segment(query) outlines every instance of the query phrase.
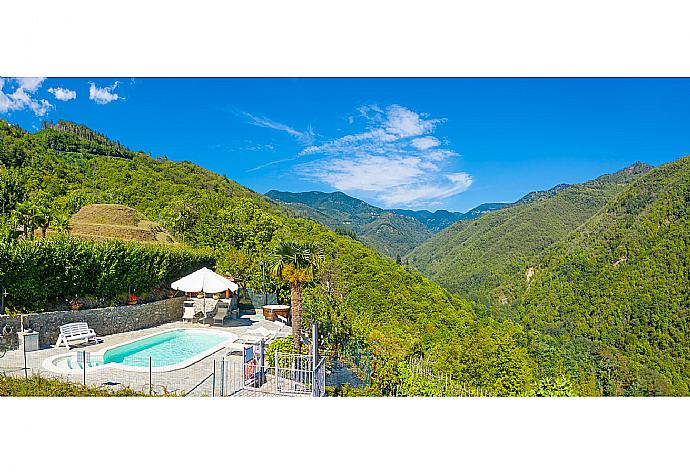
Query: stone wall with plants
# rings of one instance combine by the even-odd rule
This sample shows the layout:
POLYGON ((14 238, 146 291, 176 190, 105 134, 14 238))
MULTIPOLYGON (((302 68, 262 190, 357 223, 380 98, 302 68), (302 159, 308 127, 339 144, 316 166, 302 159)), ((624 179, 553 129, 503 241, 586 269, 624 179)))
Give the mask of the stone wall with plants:
MULTIPOLYGON (((87 322, 90 328, 94 329, 98 336, 102 336, 152 327, 173 321, 181 320, 183 309, 184 297, 177 297, 145 304, 119 306, 82 310, 74 310, 23 314, 25 328, 31 328, 39 333, 39 344, 46 346, 54 344, 58 338, 60 326, 71 322, 87 322)), ((21 315, 0 317, 0 331, 7 325, 16 333, 20 330, 21 315)))

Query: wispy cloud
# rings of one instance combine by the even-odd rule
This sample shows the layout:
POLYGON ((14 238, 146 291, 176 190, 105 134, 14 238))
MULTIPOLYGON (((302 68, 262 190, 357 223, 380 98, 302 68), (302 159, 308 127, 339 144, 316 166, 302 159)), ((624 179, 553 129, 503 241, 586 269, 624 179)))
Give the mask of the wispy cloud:
POLYGON ((57 100, 63 101, 67 101, 71 100, 76 99, 76 91, 64 88, 59 87, 55 88, 49 88, 47 91, 54 95, 57 100))
POLYGON ((121 83, 117 80, 112 86, 98 87, 93 82, 89 82, 90 86, 89 93, 89 99, 93 101, 98 104, 102 105, 107 104, 113 101, 125 99, 113 91, 117 88, 116 87, 121 83))
POLYGON ((54 106, 45 99, 38 99, 33 95, 41 86, 45 78, 14 78, 8 79, 0 78, 0 113, 6 113, 28 109, 32 111, 37 116, 42 117, 54 106), (7 91, 4 90, 7 85, 7 91))
POLYGON ((443 200, 466 190, 472 185, 473 179, 468 173, 448 170, 451 159, 460 155, 453 150, 441 146, 442 140, 434 136, 437 126, 446 120, 434 119, 399 105, 393 105, 383 108, 376 105, 368 105, 358 109, 357 119, 364 122, 364 130, 360 133, 345 135, 329 141, 307 147, 299 153, 300 157, 313 159, 309 162, 299 165, 295 168, 304 178, 324 182, 339 190, 379 201, 387 207, 401 206, 416 207, 440 205, 443 200))
POLYGON ((304 131, 299 131, 290 126, 273 120, 263 116, 254 115, 247 112, 242 113, 249 119, 249 123, 255 126, 272 129, 285 132, 294 137, 303 145, 308 145, 314 143, 315 134, 311 126, 304 131))
POLYGON ((298 159, 297 157, 288 157, 290 158, 286 158, 270 161, 266 163, 257 166, 250 169, 246 170, 246 172, 253 172, 281 163, 291 161, 298 159))

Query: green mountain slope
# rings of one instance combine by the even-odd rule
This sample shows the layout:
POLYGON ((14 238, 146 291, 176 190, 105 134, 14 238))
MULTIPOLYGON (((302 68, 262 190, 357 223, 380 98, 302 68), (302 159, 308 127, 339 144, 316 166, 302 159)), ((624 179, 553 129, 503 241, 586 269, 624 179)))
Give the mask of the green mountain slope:
POLYGON ((437 232, 460 220, 471 219, 510 205, 506 203, 488 203, 480 205, 466 213, 437 210, 433 212, 426 210, 395 209, 389 210, 378 208, 363 201, 340 192, 327 193, 315 191, 297 193, 272 190, 265 194, 272 199, 283 204, 291 210, 294 215, 315 220, 334 230, 347 234, 353 234, 356 238, 385 255, 394 258, 406 254, 437 232))
POLYGON ((417 220, 425 226, 429 230, 434 233, 439 231, 459 220, 464 218, 465 214, 458 212, 453 212, 445 210, 437 210, 433 212, 426 210, 393 209, 392 209, 390 212, 411 217, 417 220))
POLYGON ((589 219, 611 199, 621 193, 629 183, 651 169, 647 165, 639 163, 614 174, 606 175, 582 184, 567 186, 562 185, 545 192, 535 192, 513 205, 484 215, 476 219, 460 221, 432 237, 408 255, 409 263, 448 289, 463 296, 490 304, 510 302, 512 296, 500 287, 506 280, 517 277, 525 277, 535 258, 541 251, 558 241, 589 219))
MULTIPOLYGON (((500 322, 477 317, 471 304, 449 293, 417 272, 401 266, 351 238, 338 235, 313 221, 287 216, 280 205, 228 179, 188 162, 176 162, 125 149, 98 133, 93 134, 74 124, 29 133, 0 119, 0 241, 0 251, 15 244, 18 206, 29 201, 53 214, 69 217, 88 204, 118 204, 132 207, 170 232, 182 247, 190 246, 214 251, 218 256, 217 270, 238 276, 246 287, 262 288, 260 264, 276 242, 283 239, 309 240, 320 244, 326 255, 326 264, 318 280, 309 286, 304 296, 305 324, 317 319, 321 324, 326 348, 346 338, 356 339, 373 350, 373 386, 378 393, 389 393, 396 385, 399 364, 409 356, 427 355, 438 369, 471 386, 482 387, 500 395, 524 394, 533 391, 537 366, 524 347, 522 329, 511 322, 500 322)), ((268 278, 267 289, 278 291, 281 300, 288 300, 289 287, 268 278)), ((14 283, 5 274, 4 267, 0 264, 0 283, 14 283)), ((55 291, 69 290, 71 281, 65 280, 65 288, 55 286, 55 291)), ((40 260, 35 260, 32 267, 41 267, 40 260)), ((25 251, 26 257, 35 257, 31 251, 25 251)), ((44 252, 51 248, 44 243, 44 252)))
POLYGON ((361 241, 383 254, 393 258, 405 254, 428 238, 432 233, 422 222, 411 216, 399 214, 370 205, 363 201, 349 196, 341 192, 326 193, 317 191, 296 193, 271 190, 266 195, 270 198, 285 205, 293 211, 295 215, 315 220, 332 229, 347 232, 351 231, 361 241))
POLYGON ((690 389, 690 218, 690 156, 652 170, 634 182, 585 224, 562 241, 554 245, 540 258, 530 283, 522 283, 515 316, 528 330, 540 332, 546 346, 568 346, 565 357, 573 357, 572 352, 595 352, 579 362, 579 371, 595 371, 600 381, 608 378, 609 394, 688 394, 690 389), (587 343, 589 349, 576 348, 587 343), (621 365, 627 368, 611 368, 621 365))

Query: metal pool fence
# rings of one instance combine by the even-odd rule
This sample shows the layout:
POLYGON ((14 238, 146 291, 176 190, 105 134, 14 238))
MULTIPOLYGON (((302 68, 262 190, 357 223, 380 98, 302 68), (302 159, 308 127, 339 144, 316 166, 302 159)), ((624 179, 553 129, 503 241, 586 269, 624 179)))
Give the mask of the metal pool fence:
POLYGON ((494 396, 491 392, 486 389, 480 387, 467 385, 454 379, 448 374, 437 370, 429 360, 422 357, 413 357, 407 360, 411 376, 407 382, 404 381, 394 387, 392 395, 396 397, 415 396, 458 397, 479 397, 494 396))
POLYGON ((339 345, 335 351, 329 353, 329 366, 328 385, 336 387, 347 384, 353 387, 362 387, 371 385, 371 375, 372 355, 371 351, 365 343, 358 340, 348 340, 339 345))
POLYGON ((164 396, 325 396, 326 359, 322 358, 314 365, 313 356, 278 353, 270 360, 261 358, 260 346, 251 349, 248 357, 246 351, 240 355, 228 355, 224 350, 184 368, 165 372, 149 357, 148 365, 136 366, 137 371, 111 367, 103 368, 96 365, 99 361, 86 350, 73 350, 71 373, 58 373, 46 369, 42 363, 49 356, 41 351, 25 352, 21 349, 9 350, 0 359, 0 375, 25 378, 38 376, 66 381, 71 383, 116 390, 126 388, 149 395, 164 396))
POLYGON ((233 359, 223 361, 220 367, 219 386, 219 396, 325 396, 325 359, 320 359, 314 367, 311 356, 276 353, 275 357, 271 363, 267 360, 262 364, 259 359, 253 359, 248 362, 240 361, 233 359))

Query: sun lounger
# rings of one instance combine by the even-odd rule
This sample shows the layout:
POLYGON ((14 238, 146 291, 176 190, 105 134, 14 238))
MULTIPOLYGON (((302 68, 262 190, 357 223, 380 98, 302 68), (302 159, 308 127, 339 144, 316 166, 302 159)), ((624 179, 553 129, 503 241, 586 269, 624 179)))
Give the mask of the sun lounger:
POLYGON ((189 322, 193 322, 195 315, 195 311, 194 306, 185 306, 184 309, 183 317, 182 318, 183 322, 185 321, 189 322))
POLYGON ((278 333, 278 331, 272 331, 267 329, 263 327, 258 327, 257 329, 251 330, 246 331, 245 334, 240 337, 240 341, 247 342, 247 343, 256 344, 263 339, 264 342, 268 342, 274 339, 278 333))
POLYGON ((225 319, 228 315, 228 304, 224 302, 219 302, 216 306, 216 313, 214 317, 213 316, 213 321, 214 325, 223 325, 225 319))
POLYGON ((97 341, 97 336, 93 329, 89 329, 87 322, 76 322, 60 326, 60 334, 55 345, 56 348, 62 344, 69 349, 71 348, 69 344, 71 342, 84 342, 97 341))

